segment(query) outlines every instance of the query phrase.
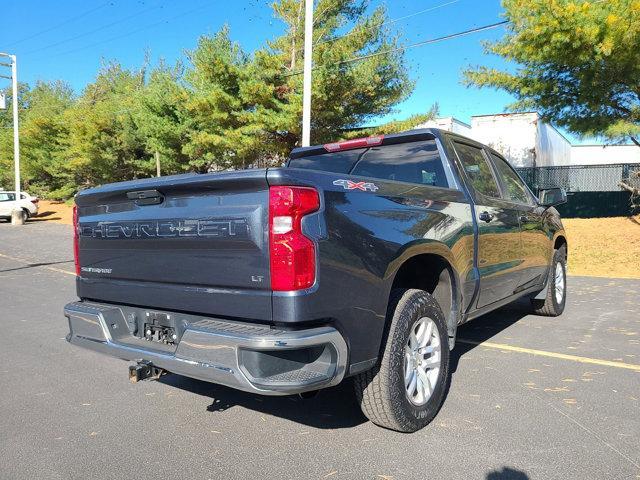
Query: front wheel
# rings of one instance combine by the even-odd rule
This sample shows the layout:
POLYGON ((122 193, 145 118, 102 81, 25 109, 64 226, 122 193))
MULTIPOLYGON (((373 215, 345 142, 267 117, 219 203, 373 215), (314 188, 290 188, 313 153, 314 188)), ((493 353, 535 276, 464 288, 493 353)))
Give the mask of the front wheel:
POLYGON ((374 423, 383 427, 403 432, 415 432, 430 423, 439 410, 445 397, 450 380, 449 361, 450 357, 447 328, 444 315, 439 305, 431 295, 423 290, 405 289, 393 291, 389 317, 390 324, 380 363, 371 370, 357 375, 354 382, 357 396, 364 414, 374 423))
POLYGON ((562 246, 554 252, 553 260, 551 265, 547 282, 546 295, 544 299, 532 299, 531 302, 534 313, 546 316, 558 316, 562 314, 565 308, 567 292, 566 269, 566 247, 562 246))

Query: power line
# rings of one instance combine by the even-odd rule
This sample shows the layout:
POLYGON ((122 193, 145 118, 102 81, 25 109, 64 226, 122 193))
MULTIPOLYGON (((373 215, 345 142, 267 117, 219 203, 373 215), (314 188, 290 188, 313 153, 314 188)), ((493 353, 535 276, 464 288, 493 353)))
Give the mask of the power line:
POLYGON ((184 12, 147 25, 134 30, 99 41, 94 43, 60 53, 54 56, 58 57, 74 53, 106 43, 133 35, 140 32, 188 15, 207 7, 211 4, 207 3, 195 8, 184 12))
MULTIPOLYGON (((389 20, 385 22, 374 25, 364 29, 364 31, 396 23, 400 21, 404 20, 436 10, 455 3, 457 3, 461 0, 452 0, 445 3, 434 6, 417 12, 393 19, 389 20)), ((317 43, 315 45, 320 45, 340 40, 360 32, 354 29, 348 33, 342 36, 325 40, 317 43)))
POLYGON ((147 13, 154 10, 165 7, 162 4, 157 6, 148 8, 127 16, 115 21, 94 29, 66 39, 29 51, 25 53, 27 55, 35 53, 55 47, 87 36, 99 31, 107 29, 118 24, 123 23, 131 19, 147 13))
POLYGON ((89 15, 107 6, 112 6, 115 4, 112 2, 107 2, 84 12, 78 15, 46 29, 23 38, 13 42, 7 45, 7 47, 11 47, 15 45, 23 42, 37 37, 71 23, 76 21, 89 15))
MULTIPOLYGON (((444 36, 431 39, 400 47, 394 48, 379 52, 372 53, 333 63, 332 65, 340 65, 352 63, 363 60, 400 51, 405 51, 410 49, 451 39, 464 36, 482 31, 493 29, 509 23, 509 21, 503 21, 495 23, 444 36)), ((299 75, 304 72, 300 69, 299 71, 287 73, 284 77, 299 75)), ((314 66, 313 69, 323 66, 322 64, 318 66, 314 66)))

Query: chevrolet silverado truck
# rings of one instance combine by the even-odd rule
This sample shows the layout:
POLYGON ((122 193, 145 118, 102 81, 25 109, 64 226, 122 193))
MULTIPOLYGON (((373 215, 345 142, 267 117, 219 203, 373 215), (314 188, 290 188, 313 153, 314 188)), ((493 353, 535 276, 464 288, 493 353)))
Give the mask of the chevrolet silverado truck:
POLYGON ((311 393, 351 378, 362 410, 375 424, 399 431, 414 432, 433 420, 444 399, 450 380, 450 352, 455 344, 457 326, 522 297, 530 297, 533 313, 559 316, 565 307, 567 240, 556 206, 567 199, 562 189, 546 189, 535 196, 499 152, 467 138, 433 128, 295 149, 285 167, 206 174, 186 174, 111 184, 82 191, 75 197, 74 240, 78 300, 65 306, 70 343, 132 362, 129 376, 133 382, 170 372, 263 395, 311 393))

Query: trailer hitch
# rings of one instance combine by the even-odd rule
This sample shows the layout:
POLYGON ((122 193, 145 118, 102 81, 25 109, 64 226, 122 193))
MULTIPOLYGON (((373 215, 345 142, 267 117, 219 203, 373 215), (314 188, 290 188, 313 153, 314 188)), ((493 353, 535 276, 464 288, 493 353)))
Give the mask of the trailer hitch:
POLYGON ((166 372, 162 369, 154 366, 149 362, 145 361, 140 361, 135 365, 129 365, 129 379, 131 383, 136 383, 147 379, 156 380, 166 372))

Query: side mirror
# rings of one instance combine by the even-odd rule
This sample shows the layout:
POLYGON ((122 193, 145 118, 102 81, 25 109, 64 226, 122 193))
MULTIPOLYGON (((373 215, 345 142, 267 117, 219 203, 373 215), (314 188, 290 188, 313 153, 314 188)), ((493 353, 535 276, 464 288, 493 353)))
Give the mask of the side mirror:
POLYGON ((567 202, 567 196, 565 191, 563 188, 555 187, 553 188, 541 189, 539 192, 539 202, 541 206, 548 207, 556 206, 567 202))

